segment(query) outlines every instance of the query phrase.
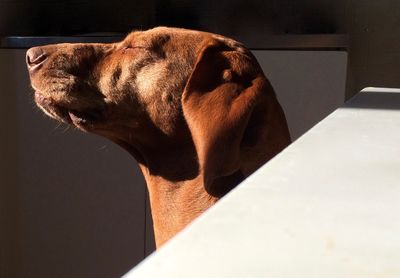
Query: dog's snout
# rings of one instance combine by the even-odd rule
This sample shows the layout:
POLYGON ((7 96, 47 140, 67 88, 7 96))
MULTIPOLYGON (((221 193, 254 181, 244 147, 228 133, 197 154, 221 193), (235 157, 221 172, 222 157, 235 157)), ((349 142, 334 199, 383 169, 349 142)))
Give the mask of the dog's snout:
POLYGON ((47 58, 47 56, 44 50, 40 47, 33 47, 28 50, 26 54, 26 62, 29 70, 31 71, 36 69, 40 67, 44 62, 47 58))

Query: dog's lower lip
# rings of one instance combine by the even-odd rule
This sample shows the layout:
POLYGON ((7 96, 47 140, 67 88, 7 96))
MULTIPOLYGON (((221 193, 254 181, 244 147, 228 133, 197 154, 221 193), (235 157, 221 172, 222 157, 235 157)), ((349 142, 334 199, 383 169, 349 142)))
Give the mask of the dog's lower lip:
POLYGON ((45 96, 39 91, 35 91, 35 99, 36 103, 44 109, 55 113, 67 123, 73 123, 79 126, 84 126, 89 124, 94 123, 102 119, 102 114, 100 110, 88 110, 88 112, 83 112, 79 110, 71 109, 56 103, 51 99, 45 96))
POLYGON ((69 111, 68 114, 72 121, 73 122, 78 124, 82 124, 86 123, 86 120, 83 118, 77 116, 76 113, 75 113, 71 111, 69 111))
POLYGON ((70 110, 69 109, 68 114, 72 122, 78 125, 84 125, 90 123, 92 123, 99 120, 101 116, 101 113, 96 111, 86 112, 82 112, 75 110, 70 110))
POLYGON ((35 94, 35 101, 41 104, 46 104, 46 105, 51 103, 51 101, 42 94, 40 92, 36 91, 35 94))

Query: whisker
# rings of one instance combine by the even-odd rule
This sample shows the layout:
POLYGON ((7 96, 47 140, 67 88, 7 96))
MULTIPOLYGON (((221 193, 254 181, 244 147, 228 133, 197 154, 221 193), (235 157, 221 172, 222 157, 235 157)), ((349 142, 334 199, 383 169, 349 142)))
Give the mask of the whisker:
POLYGON ((63 131, 62 132, 63 134, 67 132, 70 128, 70 125, 66 125, 63 131))
POLYGON ((60 128, 61 124, 62 123, 58 122, 57 123, 53 129, 53 132, 57 131, 58 128, 60 128))
POLYGON ((102 145, 104 146, 99 147, 99 150, 106 150, 107 149, 107 145, 102 145))

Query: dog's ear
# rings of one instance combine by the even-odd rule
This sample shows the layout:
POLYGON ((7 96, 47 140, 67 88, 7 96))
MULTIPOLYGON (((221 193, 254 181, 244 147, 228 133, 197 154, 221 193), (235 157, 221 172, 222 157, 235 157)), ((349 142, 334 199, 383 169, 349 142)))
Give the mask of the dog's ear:
MULTIPOLYGON (((270 86, 252 54, 241 46, 215 39, 211 39, 205 42, 198 55, 192 72, 185 87, 182 99, 183 112, 189 128, 197 151, 200 169, 204 179, 204 185, 208 191, 219 191, 209 186, 214 185, 216 180, 226 177, 230 177, 236 180, 224 180, 216 183, 225 186, 230 183, 240 182, 243 177, 240 172, 241 165, 243 141, 247 129, 253 129, 257 128, 249 126, 249 120, 254 121, 253 113, 260 101, 265 102, 266 86, 270 86)), ((270 94, 275 98, 272 88, 270 94)))

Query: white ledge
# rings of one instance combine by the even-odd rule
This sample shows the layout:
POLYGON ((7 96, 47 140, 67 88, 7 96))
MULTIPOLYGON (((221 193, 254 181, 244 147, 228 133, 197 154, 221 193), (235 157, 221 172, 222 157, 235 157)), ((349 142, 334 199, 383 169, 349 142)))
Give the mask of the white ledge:
POLYGON ((309 131, 245 181, 168 243, 128 273, 125 277, 192 277, 343 277, 400 277, 400 90, 370 88, 360 93, 309 131))

